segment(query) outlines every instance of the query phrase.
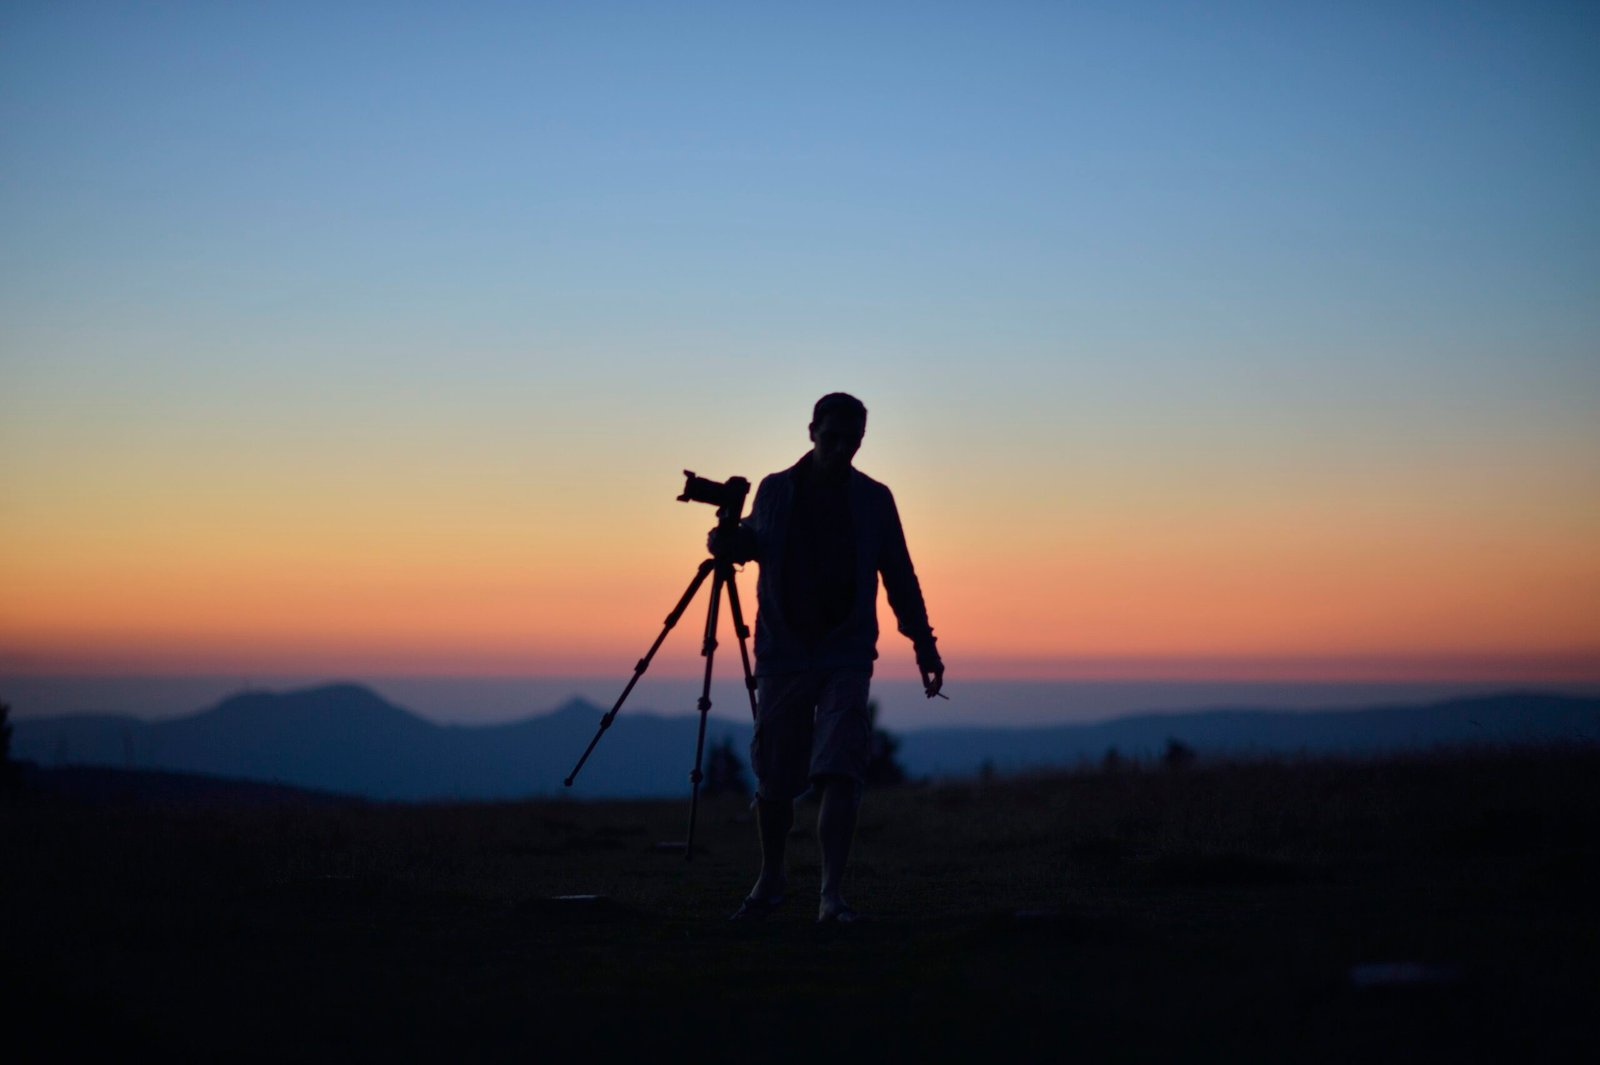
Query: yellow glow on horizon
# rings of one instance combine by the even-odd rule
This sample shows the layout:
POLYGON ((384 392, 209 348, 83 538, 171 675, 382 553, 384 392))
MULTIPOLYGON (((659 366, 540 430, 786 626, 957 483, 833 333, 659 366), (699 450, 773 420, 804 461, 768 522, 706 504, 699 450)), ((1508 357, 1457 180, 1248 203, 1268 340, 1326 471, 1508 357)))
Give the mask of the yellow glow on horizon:
MULTIPOLYGON (((446 539, 420 533, 372 542, 323 530, 310 539, 252 538, 224 545, 202 542, 188 552, 142 553, 142 541, 65 545, 63 554, 6 573, 7 605, 0 613, 0 647, 59 664, 112 658, 126 663, 204 661, 354 663, 447 673, 611 671, 641 654, 692 575, 700 553, 608 532, 556 536, 537 549, 530 538, 480 535, 446 539)), ((1125 535, 1064 537, 1053 547, 1038 529, 1001 554, 1023 560, 1010 565, 930 536, 915 550, 931 615, 953 669, 966 662, 1187 658, 1196 661, 1272 657, 1540 654, 1600 645, 1593 603, 1600 581, 1574 585, 1571 564, 1532 555, 1506 560, 1481 543, 1405 550, 1351 536, 1332 544, 1308 537, 1291 544, 1269 533, 1248 541, 1125 535)), ((678 627, 661 667, 675 676, 694 671, 704 592, 678 627)), ((886 607, 881 609, 883 670, 908 672, 910 652, 886 607)), ((747 567, 741 583, 746 612, 754 618, 756 567, 747 567)), ((703 535, 704 515, 675 532, 678 540, 703 535)))

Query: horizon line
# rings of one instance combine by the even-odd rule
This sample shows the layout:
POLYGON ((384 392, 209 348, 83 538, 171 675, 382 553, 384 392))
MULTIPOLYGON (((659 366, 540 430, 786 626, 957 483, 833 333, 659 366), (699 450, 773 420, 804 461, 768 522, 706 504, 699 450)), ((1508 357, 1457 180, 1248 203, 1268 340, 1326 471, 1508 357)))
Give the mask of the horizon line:
MULTIPOLYGON (((1494 684, 1600 684, 1600 648, 1541 653, 1469 653, 1278 655, 981 656, 947 663, 946 680, 1001 683, 1127 683, 1494 684)), ((73 666, 60 662, 0 661, 0 678, 43 680, 215 680, 234 679, 244 682, 322 678, 327 682, 366 680, 538 681, 547 683, 568 679, 590 681, 611 675, 625 680, 632 672, 631 665, 585 663, 565 668, 410 668, 372 662, 283 664, 274 666, 202 665, 175 668, 158 664, 99 662, 73 666)), ((687 663, 665 663, 647 673, 652 680, 699 681, 704 674, 697 655, 691 668, 687 663)), ((920 678, 907 663, 880 659, 873 674, 878 681, 914 681, 920 678)), ((718 673, 721 679, 738 681, 739 669, 718 673)))

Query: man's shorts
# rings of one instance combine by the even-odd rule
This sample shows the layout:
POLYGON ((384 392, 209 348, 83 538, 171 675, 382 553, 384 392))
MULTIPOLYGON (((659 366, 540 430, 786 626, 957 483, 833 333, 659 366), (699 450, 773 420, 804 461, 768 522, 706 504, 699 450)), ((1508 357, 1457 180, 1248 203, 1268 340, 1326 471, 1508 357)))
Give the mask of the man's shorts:
POLYGON ((758 714, 751 749, 751 763, 757 778, 757 796, 766 801, 792 800, 804 792, 813 777, 828 775, 848 777, 861 787, 870 757, 871 727, 867 707, 871 669, 832 669, 758 677, 758 714))

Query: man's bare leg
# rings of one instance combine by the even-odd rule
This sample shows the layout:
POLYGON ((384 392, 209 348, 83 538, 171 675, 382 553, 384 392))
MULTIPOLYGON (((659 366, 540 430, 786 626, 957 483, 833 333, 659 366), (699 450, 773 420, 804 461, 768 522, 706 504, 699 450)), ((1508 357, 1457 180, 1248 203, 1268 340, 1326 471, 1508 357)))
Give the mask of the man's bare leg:
POLYGON ((762 858, 762 863, 758 879, 750 894, 753 899, 773 900, 782 896, 786 888, 785 861, 786 842, 794 821, 794 805, 792 800, 772 801, 757 799, 757 819, 762 858))
POLYGON ((852 912, 842 896, 842 882, 856 828, 860 797, 858 786, 854 780, 840 775, 818 778, 822 793, 817 825, 817 831, 822 860, 822 879, 818 920, 832 920, 842 914, 852 912))

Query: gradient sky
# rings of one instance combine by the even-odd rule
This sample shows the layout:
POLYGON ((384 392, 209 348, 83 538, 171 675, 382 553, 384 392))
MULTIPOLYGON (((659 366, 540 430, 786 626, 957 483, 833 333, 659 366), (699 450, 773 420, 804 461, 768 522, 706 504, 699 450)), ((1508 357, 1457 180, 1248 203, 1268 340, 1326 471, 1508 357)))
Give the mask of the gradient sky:
MULTIPOLYGON (((337 4, 8 3, 0 12, 0 668, 16 673, 571 674, 631 667, 700 560, 710 509, 675 502, 683 470, 758 478, 802 454, 811 401, 827 390, 854 391, 872 411, 858 466, 894 487, 952 676, 1600 677, 1600 7, 1546 3, 1136 4, 337 4)), ((911 652, 886 618, 885 671, 909 673, 911 652)), ((683 634, 658 669, 693 672, 696 638, 683 634)))

